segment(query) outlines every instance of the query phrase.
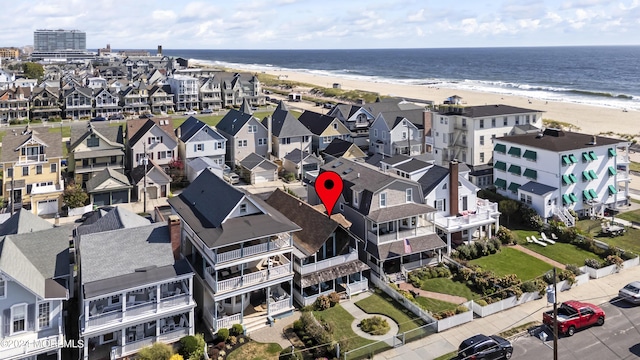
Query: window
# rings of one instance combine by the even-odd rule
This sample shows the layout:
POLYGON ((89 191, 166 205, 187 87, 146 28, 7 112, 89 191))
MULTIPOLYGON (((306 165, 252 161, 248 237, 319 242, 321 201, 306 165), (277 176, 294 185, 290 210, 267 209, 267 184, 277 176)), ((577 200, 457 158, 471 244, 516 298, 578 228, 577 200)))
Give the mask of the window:
POLYGON ((479 141, 480 145, 484 145, 485 143, 485 138, 484 136, 480 136, 479 139, 479 141))
POLYGON ((374 129, 374 137, 378 137, 378 129, 374 129))
POLYGON ((266 140, 268 139, 264 138, 259 138, 258 141, 258 146, 263 146, 267 145, 266 140))
POLYGON ((281 138, 280 140, 280 144, 290 144, 291 142, 291 138, 281 138))
POLYGON ((247 140, 238 140, 238 147, 246 147, 247 145, 247 140))
POLYGON ((412 194, 412 190, 413 189, 409 188, 405 190, 406 196, 406 202, 412 202, 413 200, 412 194))
POLYGON ((15 334, 26 330, 26 322, 27 304, 19 304, 11 306, 11 334, 15 334))
POLYGON ((484 127, 484 119, 481 119, 479 123, 479 128, 483 129, 484 127))
POLYGON ((246 214, 247 212, 247 204, 243 203, 244 204, 240 204, 240 206, 239 210, 240 214, 246 214))
POLYGON ((496 118, 492 118, 491 121, 491 126, 494 127, 496 126, 496 118))
POLYGON ((39 329, 48 328, 50 325, 50 303, 48 302, 38 303, 38 327, 39 329))
POLYGON ((463 118, 462 121, 462 127, 466 127, 466 118, 463 118))
POLYGON ((163 143, 163 137, 161 136, 158 137, 152 136, 148 138, 148 143, 149 145, 159 143, 163 143))
POLYGON ((23 168, 22 166, 22 175, 24 176, 28 176, 29 174, 29 168, 28 166, 24 166, 23 168))
POLYGON ((462 151, 462 162, 465 163, 466 163, 467 160, 466 151, 462 151))
POLYGON ((11 178, 12 176, 13 178, 13 168, 8 168, 7 171, 7 176, 11 178))
POLYGON ((443 133, 443 141, 446 145, 448 138, 448 137, 446 133, 443 133))
POLYGON ((0 277, 0 299, 2 299, 6 297, 6 281, 4 278, 0 277))
POLYGON ((220 141, 221 142, 216 142, 215 145, 215 149, 223 149, 224 147, 224 142, 220 141))
POLYGON ((204 151, 204 144, 194 144, 194 151, 204 151))
POLYGON ((519 125, 520 121, 520 117, 521 116, 517 115, 515 117, 515 124, 518 125, 519 125))
POLYGON ((310 137, 308 136, 303 136, 302 142, 309 142, 310 137))
POLYGON ((482 163, 486 162, 485 161, 485 156, 484 152, 480 152, 479 155, 481 164, 482 163))
POLYGON ((257 125, 249 125, 248 128, 248 133, 256 133, 257 131, 257 125))
POLYGON ((503 117, 503 126, 507 126, 508 124, 508 119, 505 115, 505 117, 503 117))
POLYGON ((467 196, 463 196, 462 199, 462 211, 467 211, 468 209, 468 198, 467 196))
POLYGON ((338 125, 335 121, 332 125, 333 125, 333 129, 337 130, 338 129, 338 125))
POLYGON ((36 174, 42 174, 42 165, 36 165, 36 174))
POLYGON ((353 204, 354 206, 358 206, 359 198, 360 193, 358 192, 353 192, 353 204))
POLYGON ((387 205, 387 196, 386 192, 382 192, 384 193, 380 193, 379 200, 379 206, 382 207, 386 207, 387 205))
POLYGON ((91 134, 87 140, 87 146, 90 147, 98 147, 99 145, 99 139, 95 134, 91 134))
POLYGON ((444 199, 440 199, 442 200, 435 200, 434 203, 434 209, 435 207, 437 211, 446 211, 446 200, 444 199))
POLYGON ((466 145, 467 144, 467 140, 466 135, 462 135, 462 145, 466 145))
POLYGON ((402 133, 402 139, 407 139, 407 133, 408 132, 404 131, 402 133))
POLYGON ((382 131, 382 139, 385 140, 386 138, 386 131, 382 131))

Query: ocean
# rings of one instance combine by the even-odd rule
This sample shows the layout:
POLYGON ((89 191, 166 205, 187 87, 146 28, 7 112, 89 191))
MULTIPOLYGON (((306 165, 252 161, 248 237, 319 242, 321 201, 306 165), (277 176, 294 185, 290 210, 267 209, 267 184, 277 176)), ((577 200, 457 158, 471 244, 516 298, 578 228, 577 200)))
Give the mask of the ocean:
POLYGON ((220 66, 255 72, 283 69, 341 78, 428 86, 522 96, 538 100, 570 102, 640 111, 640 46, 603 46, 581 47, 470 48, 412 49, 304 50, 163 50, 163 55, 181 57, 220 66))

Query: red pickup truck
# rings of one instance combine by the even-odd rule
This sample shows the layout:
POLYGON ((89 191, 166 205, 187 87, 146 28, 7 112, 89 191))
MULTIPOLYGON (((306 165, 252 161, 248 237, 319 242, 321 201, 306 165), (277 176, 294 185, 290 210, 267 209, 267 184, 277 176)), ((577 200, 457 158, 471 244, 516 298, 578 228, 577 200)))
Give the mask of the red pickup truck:
MULTIPOLYGON (((571 336, 579 329, 596 324, 600 326, 604 324, 605 318, 605 312, 599 307, 592 304, 575 301, 566 301, 559 306, 557 312, 558 332, 571 336)), ((554 319, 553 318, 553 310, 543 313, 543 323, 553 328, 554 319)))

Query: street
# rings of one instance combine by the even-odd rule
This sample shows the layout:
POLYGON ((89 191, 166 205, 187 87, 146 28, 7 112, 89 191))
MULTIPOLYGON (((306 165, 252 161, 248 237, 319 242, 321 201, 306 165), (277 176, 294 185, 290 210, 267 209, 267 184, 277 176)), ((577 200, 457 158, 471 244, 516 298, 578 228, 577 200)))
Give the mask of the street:
MULTIPOLYGON (((640 331, 636 324, 640 324, 640 308, 615 298, 610 301, 601 305, 606 315, 605 324, 601 327, 595 326, 578 331, 573 337, 560 336, 558 342, 558 360, 582 360, 635 359, 640 358, 640 331)), ((548 337, 544 343, 536 336, 523 336, 513 341, 514 350, 513 358, 528 360, 553 359, 553 335, 548 328, 548 337)), ((540 332, 536 331, 536 335, 540 332)))

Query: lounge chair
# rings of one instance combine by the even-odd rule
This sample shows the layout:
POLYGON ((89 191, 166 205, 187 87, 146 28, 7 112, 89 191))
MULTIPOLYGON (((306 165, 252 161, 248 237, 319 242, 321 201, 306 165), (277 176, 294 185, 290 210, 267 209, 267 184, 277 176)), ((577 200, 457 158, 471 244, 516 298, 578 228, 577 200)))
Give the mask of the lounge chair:
POLYGON ((552 240, 548 238, 544 232, 541 233, 542 240, 546 242, 551 244, 555 244, 555 241, 552 240))
POLYGON ((551 238, 556 241, 558 240, 558 238, 555 233, 551 233, 551 238))
POLYGON ((534 241, 528 236, 527 235, 526 239, 528 243, 534 243, 534 241))
POLYGON ((548 246, 547 245, 546 243, 540 240, 539 240, 534 236, 532 236, 532 238, 535 243, 544 247, 548 246))

